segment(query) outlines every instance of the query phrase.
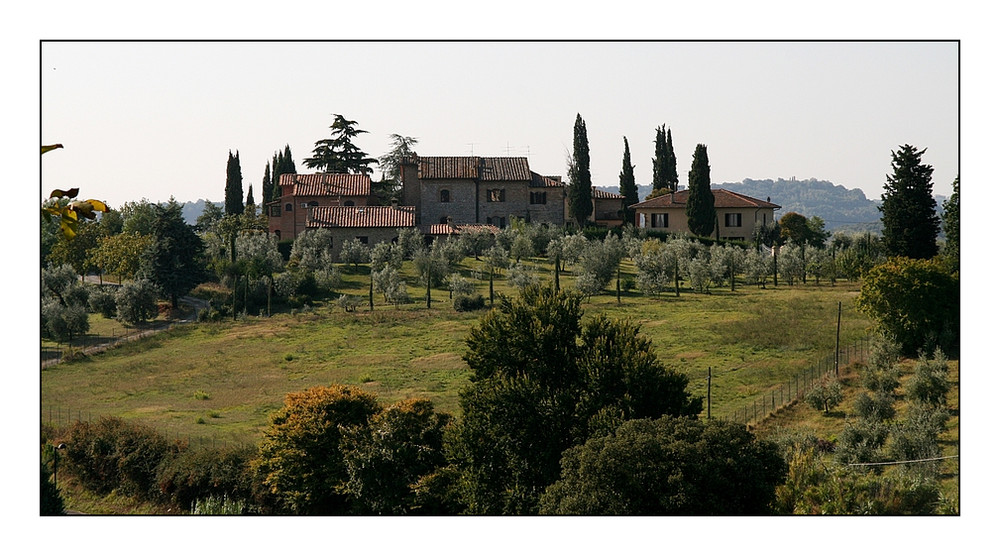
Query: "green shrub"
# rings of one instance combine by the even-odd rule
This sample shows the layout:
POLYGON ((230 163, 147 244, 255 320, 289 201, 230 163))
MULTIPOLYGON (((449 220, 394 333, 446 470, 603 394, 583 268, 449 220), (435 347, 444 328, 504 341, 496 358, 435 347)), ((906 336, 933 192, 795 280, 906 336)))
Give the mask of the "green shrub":
POLYGON ((176 456, 164 460, 157 470, 157 487, 162 497, 169 503, 183 509, 192 508, 197 501, 206 501, 211 498, 227 498, 231 500, 252 500, 254 488, 249 470, 249 462, 255 454, 255 448, 247 446, 180 451, 176 456))
POLYGON ((882 392, 876 392, 873 397, 866 392, 862 392, 856 397, 854 405, 855 413, 863 419, 868 420, 883 421, 892 419, 895 415, 895 410, 893 406, 894 399, 890 393, 882 392))
POLYGON ((88 301, 89 306, 92 312, 97 313, 108 319, 114 318, 117 314, 117 306, 115 300, 115 296, 114 292, 107 288, 96 288, 90 295, 88 301))
POLYGON ((841 383, 835 379, 825 378, 822 382, 807 393, 805 400, 810 406, 825 413, 829 413, 831 409, 843 401, 844 395, 841 383))
POLYGON ((454 297, 453 306, 456 311, 463 312, 479 310, 485 308, 485 298, 480 294, 473 296, 462 295, 454 297))
POLYGON ((104 494, 116 490, 124 494, 150 498, 156 497, 156 469, 165 459, 177 453, 179 448, 151 428, 114 417, 104 417, 95 422, 76 422, 67 433, 64 461, 67 471, 76 476, 84 486, 100 494, 104 494))
POLYGON ((949 390, 947 359, 942 351, 938 348, 933 360, 929 360, 922 354, 914 368, 914 372, 906 384, 906 396, 912 402, 928 404, 934 406, 943 406, 946 402, 946 397, 949 390))

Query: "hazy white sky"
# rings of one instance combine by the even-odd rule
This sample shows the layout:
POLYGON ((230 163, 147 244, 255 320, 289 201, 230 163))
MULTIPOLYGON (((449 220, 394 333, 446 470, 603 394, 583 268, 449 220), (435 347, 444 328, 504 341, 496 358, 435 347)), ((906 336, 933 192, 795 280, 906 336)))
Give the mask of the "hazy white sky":
POLYGON ((424 155, 527 155, 534 172, 564 175, 577 112, 587 123, 594 185, 617 185, 622 166, 623 136, 628 138, 637 182, 650 183, 655 127, 665 123, 671 130, 681 183, 685 184, 695 144, 707 144, 713 183, 782 177, 815 178, 862 190, 873 200, 881 195, 893 150, 905 142, 927 151, 923 160, 934 167, 935 194, 948 195, 959 168, 959 55, 957 42, 437 42, 43 42, 41 46, 41 143, 61 143, 66 147, 42 158, 42 195, 54 188, 80 187, 82 196, 101 198, 116 207, 129 200, 223 200, 228 151, 240 153, 245 192, 252 183, 258 201, 264 169, 274 152, 289 144, 300 173, 317 140, 328 137, 332 114, 341 113, 369 132, 356 138, 357 145, 375 158, 388 150, 392 132, 418 138, 417 152, 424 155))

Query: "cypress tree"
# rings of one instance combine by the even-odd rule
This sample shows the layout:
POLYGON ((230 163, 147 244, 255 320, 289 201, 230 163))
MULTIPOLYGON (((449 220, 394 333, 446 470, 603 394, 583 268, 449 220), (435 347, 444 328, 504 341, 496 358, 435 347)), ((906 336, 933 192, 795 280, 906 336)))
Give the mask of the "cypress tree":
POLYGON ((652 159, 653 171, 652 187, 654 196, 658 196, 668 192, 667 176, 666 163, 667 165, 666 150, 666 141, 665 126, 656 127, 656 132, 654 142, 654 158, 652 159))
POLYGON ((589 145, 585 123, 581 116, 577 113, 574 129, 574 137, 573 156, 569 170, 570 182, 568 186, 567 196, 569 201, 569 210, 571 217, 575 219, 580 228, 584 227, 593 210, 592 200, 589 145))
POLYGON ((933 258, 938 252, 937 239, 940 229, 940 219, 936 211, 937 205, 932 193, 932 166, 920 162, 925 150, 917 151, 912 145, 904 145, 892 155, 893 174, 886 176, 885 192, 881 195, 882 205, 878 208, 882 213, 883 235, 889 256, 902 256, 917 259, 933 258))
POLYGON ((238 215, 243 213, 244 209, 243 200, 242 175, 240 167, 239 155, 238 150, 235 157, 230 150, 227 165, 227 177, 225 189, 225 214, 230 215, 238 215))
POLYGON ((623 204, 623 218, 626 223, 634 224, 634 210, 627 208, 630 206, 639 202, 638 195, 638 190, 635 182, 634 173, 634 165, 631 164, 630 151, 627 136, 624 139, 624 150, 622 170, 620 174, 620 194, 624 197, 623 204))
POLYGON ((273 191, 274 187, 271 178, 271 167, 270 162, 266 163, 264 174, 262 180, 262 206, 265 206, 273 200, 273 191))
POLYGON ((706 145, 698 144, 694 152, 691 170, 688 177, 690 190, 685 209, 689 229, 694 235, 706 237, 710 236, 716 228, 716 212, 714 204, 714 195, 711 190, 710 175, 710 169, 706 145))
POLYGON ((256 204, 254 200, 252 184, 250 184, 246 200, 246 206, 248 207, 255 206, 256 204))
POLYGON ((666 178, 666 184, 671 192, 676 192, 679 184, 679 179, 676 164, 677 162, 672 143, 671 129, 667 128, 666 133, 665 154, 666 162, 665 166, 666 178))

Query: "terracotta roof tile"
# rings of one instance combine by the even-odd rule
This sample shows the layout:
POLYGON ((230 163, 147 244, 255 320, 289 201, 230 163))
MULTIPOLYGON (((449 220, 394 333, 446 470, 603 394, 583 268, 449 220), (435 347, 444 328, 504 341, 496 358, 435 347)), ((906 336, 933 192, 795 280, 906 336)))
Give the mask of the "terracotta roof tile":
POLYGON ((486 230, 494 234, 499 233, 499 228, 493 225, 477 224, 460 224, 456 225, 442 224, 431 224, 425 231, 431 235, 450 235, 459 234, 466 231, 486 230))
POLYGON ((418 157, 418 179, 478 179, 482 181, 531 181, 531 174, 527 159, 523 157, 487 157, 465 156, 448 156, 444 157, 418 157))
POLYGON ((289 191, 290 186, 292 196, 371 196, 371 176, 360 174, 315 173, 317 174, 281 174, 279 183, 283 192, 289 191))
POLYGON ((361 206, 355 207, 325 206, 313 208, 307 220, 307 227, 356 228, 386 228, 413 227, 415 223, 415 206, 361 206))
POLYGON ((592 187, 592 197, 596 199, 624 199, 624 196, 616 193, 609 192, 605 190, 592 187))
MULTIPOLYGON (((711 189, 714 196, 715 208, 762 208, 781 209, 779 205, 723 189, 711 189)), ((683 208, 686 203, 690 190, 686 189, 677 192, 672 195, 668 194, 659 196, 630 206, 629 208, 683 208)))
POLYGON ((564 184, 557 177, 540 175, 534 172, 531 172, 531 187, 564 187, 564 184))

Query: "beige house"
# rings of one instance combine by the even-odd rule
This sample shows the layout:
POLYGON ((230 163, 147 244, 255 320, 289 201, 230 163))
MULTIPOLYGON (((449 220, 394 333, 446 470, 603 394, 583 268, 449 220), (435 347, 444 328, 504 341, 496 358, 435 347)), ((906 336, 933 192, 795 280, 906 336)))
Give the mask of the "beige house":
MULTIPOLYGON (((717 216, 716 235, 719 239, 746 241, 751 240, 754 228, 758 224, 774 223, 774 210, 782 208, 768 200, 764 201, 723 189, 712 189, 717 216)), ((690 190, 684 190, 660 196, 630 206, 635 212, 635 227, 685 234, 689 232, 685 208, 690 190)))

